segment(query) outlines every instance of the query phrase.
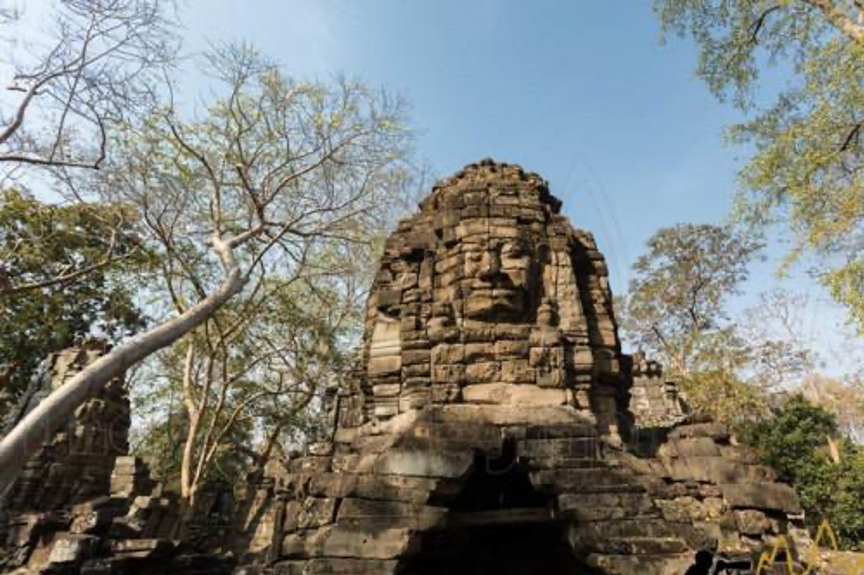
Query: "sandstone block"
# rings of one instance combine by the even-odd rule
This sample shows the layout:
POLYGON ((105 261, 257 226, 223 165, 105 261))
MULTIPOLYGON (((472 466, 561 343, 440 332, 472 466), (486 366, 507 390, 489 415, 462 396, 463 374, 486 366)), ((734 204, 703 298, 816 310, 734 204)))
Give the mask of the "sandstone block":
POLYGON ((457 344, 441 344, 433 347, 431 354, 432 362, 437 365, 444 364, 453 364, 462 363, 465 359, 465 346, 457 344))
POLYGON ((433 493, 449 492, 441 480, 431 478, 398 476, 394 475, 359 475, 357 479, 355 488, 351 492, 355 496, 367 499, 397 501, 416 504, 425 504, 433 493))
POLYGON ((701 437, 708 437, 720 441, 727 441, 730 435, 728 430, 725 426, 715 423, 698 423, 686 425, 678 426, 669 434, 670 439, 701 437))
POLYGON ((756 510, 736 510, 734 514, 736 521, 737 528, 742 534, 755 536, 759 536, 769 531, 771 527, 771 523, 765 514, 756 510))
POLYGON ((743 484, 721 485, 723 496, 731 508, 749 508, 781 511, 796 514, 801 512, 801 507, 797 495, 792 488, 784 484, 774 483, 763 483, 759 484, 743 484))
POLYGON ((390 384, 385 384, 373 385, 372 389, 373 393, 376 397, 391 397, 398 396, 401 390, 401 384, 397 383, 392 383, 390 384))
POLYGON ((354 525, 368 527, 388 528, 403 527, 424 530, 435 526, 441 523, 446 513, 444 508, 400 502, 349 498, 343 500, 339 508, 338 519, 339 525, 354 525))
POLYGON ((468 383, 487 383, 497 381, 500 376, 500 363, 489 361, 488 362, 470 363, 465 366, 465 381, 468 383))
POLYGON ((383 418, 391 417, 397 415, 400 411, 398 401, 386 401, 380 400, 373 406, 373 412, 376 417, 383 418))
POLYGON ((392 374, 398 374, 402 365, 400 356, 388 356, 386 357, 380 357, 370 358, 368 365, 368 372, 370 377, 382 376, 392 374))
POLYGON ((324 556, 339 558, 348 557, 376 559, 395 559, 405 554, 411 547, 415 539, 409 529, 382 529, 334 526, 304 533, 291 534, 285 537, 282 547, 282 554, 286 557, 320 557, 324 556))
POLYGON ((308 488, 310 495, 321 497, 342 498, 347 496, 355 490, 358 481, 357 475, 346 473, 322 473, 313 475, 309 480, 308 488))
POLYGON ((665 464, 672 478, 678 480, 690 480, 723 484, 740 483, 745 482, 749 479, 748 466, 720 457, 700 456, 680 457, 667 460, 665 464))
POLYGON ((636 517, 653 511, 655 507, 651 498, 644 494, 612 493, 590 494, 578 494, 564 493, 557 498, 559 511, 566 515, 575 514, 578 519, 586 517, 580 511, 591 510, 591 515, 603 520, 612 519, 623 519, 629 517, 636 517))
POLYGON ((490 361, 495 359, 495 345, 491 343, 469 343, 464 346, 464 356, 465 362, 471 363, 476 362, 490 361))
POLYGON ((332 470, 337 472, 348 473, 366 473, 371 472, 381 455, 372 453, 368 454, 351 453, 349 454, 337 454, 332 457, 332 470))
POLYGON ((554 470, 539 470, 529 474, 532 484, 539 489, 556 493, 577 492, 587 493, 620 492, 640 492, 645 490, 632 475, 606 469, 556 469, 554 470))
POLYGON ((306 529, 320 527, 333 523, 335 517, 336 499, 328 498, 306 497, 299 501, 290 501, 286 507, 284 527, 286 531, 294 531, 298 529, 306 529))
POLYGON ((526 358, 528 354, 528 342, 524 340, 513 340, 511 341, 505 340, 495 342, 495 354, 499 359, 506 358, 526 358))
POLYGON ((403 350, 401 356, 403 365, 408 365, 429 362, 430 354, 429 350, 416 349, 414 350, 403 350))
POLYGON ((530 458, 560 458, 591 459, 596 458, 599 447, 594 439, 570 438, 562 439, 533 439, 521 441, 517 444, 517 449, 520 456, 530 458))
POLYGON ((530 367, 527 360, 505 360, 501 362, 501 381, 507 383, 516 383, 523 384, 534 383, 537 377, 535 369, 530 367))
POLYGON ((393 450, 380 457, 375 466, 375 472, 381 474, 405 475, 409 476, 459 478, 465 475, 471 467, 473 462, 473 454, 469 453, 447 454, 442 453, 393 450))
POLYGON ((438 407, 433 410, 429 410, 429 416, 443 420, 455 422, 465 421, 476 423, 487 423, 495 425, 510 426, 518 425, 549 426, 575 424, 579 426, 595 425, 593 419, 569 406, 536 406, 529 410, 520 407, 495 405, 481 405, 459 404, 438 407))
POLYGON ((454 403, 461 400, 461 386, 457 384, 436 384, 431 390, 431 401, 434 403, 454 403))
POLYGON ((567 379, 567 375, 564 369, 554 369, 548 370, 541 368, 537 368, 537 376, 536 374, 537 386, 545 388, 560 388, 565 387, 567 379))
POLYGON ((71 534, 63 534, 55 540, 50 553, 42 571, 47 573, 58 572, 67 572, 74 569, 96 553, 99 543, 99 538, 93 535, 71 534))
POLYGON ((389 575, 395 573, 398 565, 398 560, 363 559, 333 558, 324 559, 320 558, 307 561, 301 575, 389 575))
POLYGON ((421 409, 431 402, 431 390, 427 389, 418 389, 403 393, 399 399, 399 412, 405 412, 411 410, 421 409))
POLYGON ((402 371, 403 378, 412 378, 423 377, 428 378, 431 373, 430 363, 426 362, 411 365, 403 366, 402 371))
POLYGON ((632 556, 613 554, 591 553, 586 558, 586 563, 590 566, 612 575, 627 575, 635 573, 642 575, 677 575, 684 574, 693 561, 693 552, 674 554, 664 554, 652 556, 632 556))
POLYGON ((456 364, 454 365, 437 365, 432 368, 432 380, 436 383, 459 383, 465 381, 466 377, 466 365, 456 364))
POLYGON ((527 339, 531 333, 532 325, 497 323, 494 329, 494 336, 495 340, 510 340, 523 341, 527 339))
POLYGON ((331 461, 330 457, 324 456, 308 456, 294 459, 290 461, 287 466, 288 473, 307 473, 320 472, 329 470, 331 461))
POLYGON ((529 406, 533 407, 540 406, 546 406, 567 405, 569 398, 568 390, 543 388, 527 385, 517 385, 502 383, 491 383, 487 384, 469 385, 462 389, 462 393, 464 400, 469 403, 529 406))
POLYGON ((131 539, 129 540, 111 541, 110 545, 112 554, 119 558, 152 559, 165 557, 171 554, 175 549, 175 544, 171 541, 163 539, 131 539))
POLYGON ((720 456, 720 448, 712 438, 708 437, 693 437, 689 438, 673 439, 661 448, 661 456, 665 450, 668 450, 669 454, 682 457, 693 456, 720 456))

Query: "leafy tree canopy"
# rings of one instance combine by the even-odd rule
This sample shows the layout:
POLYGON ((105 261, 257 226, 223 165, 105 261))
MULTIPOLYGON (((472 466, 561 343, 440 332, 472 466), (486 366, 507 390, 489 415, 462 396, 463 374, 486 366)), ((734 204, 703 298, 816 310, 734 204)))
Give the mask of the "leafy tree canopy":
POLYGON ((133 223, 118 206, 79 204, 66 206, 46 205, 19 190, 0 191, 0 369, 0 417, 26 387, 32 369, 49 353, 63 349, 88 334, 97 334, 112 340, 136 331, 145 325, 143 315, 133 302, 133 287, 125 273, 143 269, 148 259, 133 235, 133 223))
POLYGON ((661 229, 649 239, 646 252, 633 265, 635 276, 630 283, 624 311, 624 327, 629 339, 648 353, 663 360, 676 375, 687 375, 695 369, 719 368, 729 361, 728 355, 717 356, 716 350, 733 348, 742 345, 724 323, 726 300, 738 292, 738 286, 748 275, 747 265, 761 247, 761 243, 737 234, 728 228, 706 224, 698 225, 687 223, 661 229))
POLYGON ((833 461, 829 454, 828 439, 837 437, 837 423, 833 415, 824 409, 809 402, 802 395, 794 395, 774 410, 770 417, 744 426, 738 436, 742 441, 754 447, 759 453, 763 462, 777 470, 779 480, 791 484, 800 496, 808 525, 815 528, 825 519, 829 520, 845 548, 861 551, 864 537, 864 448, 847 440, 838 441, 839 462, 833 461))
POLYGON ((748 146, 754 152, 739 174, 743 191, 738 197, 738 217, 760 229, 774 223, 785 223, 796 239, 789 262, 807 250, 818 254, 821 277, 837 301, 846 306, 860 329, 864 329, 864 202, 864 156, 861 143, 864 123, 864 93, 861 82, 864 77, 864 2, 858 0, 654 0, 663 32, 692 36, 700 50, 697 73, 719 99, 731 98, 736 107, 751 114, 745 122, 731 127, 729 134, 734 142, 748 146), (790 67, 794 78, 768 105, 757 105, 757 91, 761 74, 777 63, 790 67))
POLYGON ((761 243, 726 227, 704 224, 680 224, 659 230, 648 240, 647 251, 633 266, 635 276, 631 281, 622 311, 624 336, 632 343, 666 365, 672 377, 682 386, 694 408, 707 412, 722 421, 759 416, 765 408, 765 402, 759 390, 747 384, 742 377, 742 370, 751 362, 753 349, 726 316, 725 307, 729 298, 738 292, 740 283, 748 276, 748 264, 761 248, 761 243))

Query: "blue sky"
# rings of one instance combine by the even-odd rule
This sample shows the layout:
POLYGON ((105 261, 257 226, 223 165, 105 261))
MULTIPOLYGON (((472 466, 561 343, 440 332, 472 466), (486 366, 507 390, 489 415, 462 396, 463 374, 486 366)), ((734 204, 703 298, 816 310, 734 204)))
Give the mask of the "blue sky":
POLYGON ((413 119, 420 133, 418 150, 440 176, 487 156, 519 164, 546 177, 575 225, 593 231, 610 260, 614 287, 623 291, 629 267, 649 235, 661 226, 681 221, 720 221, 727 213, 733 189, 737 150, 722 146, 722 128, 738 117, 729 107, 717 103, 693 74, 696 54, 690 44, 675 39, 663 47, 649 2, 476 1, 472 2, 371 0, 265 1, 210 0, 189 3, 184 13, 188 50, 204 49, 207 41, 246 40, 283 63, 290 74, 306 79, 326 80, 340 71, 402 95, 413 103, 413 119))
MULTIPOLYGON (((289 74, 305 80, 328 80, 340 72, 406 97, 413 104, 413 121, 419 133, 418 152, 441 177, 483 157, 519 164, 546 177, 574 225, 592 231, 609 262, 613 291, 625 292, 631 267, 648 237, 660 227, 686 221, 720 223, 726 218, 735 188, 735 173, 747 151, 723 143, 723 128, 743 117, 729 105, 718 102, 694 73, 698 53, 690 41, 672 37, 663 45, 650 1, 477 0, 459 2, 452 0, 187 0, 182 11, 187 52, 206 50, 207 42, 246 41, 282 63, 289 74)), ((806 328, 815 342, 832 348, 843 316, 820 287, 800 276, 784 283, 788 288, 811 295, 806 328)), ((752 304, 756 294, 772 288, 779 250, 769 250, 769 262, 756 266, 736 309, 752 304)), ((773 73, 771 90, 787 79, 773 73)), ((202 88, 190 73, 189 92, 202 88)))
MULTIPOLYGON (((533 0, 462 0, 182 0, 180 4, 185 53, 194 55, 207 49, 208 43, 246 41, 283 65, 289 74, 300 79, 328 81, 341 73, 405 97, 413 105, 412 120, 418 132, 417 151, 437 176, 445 176, 470 163, 486 157, 518 164, 545 177, 575 226, 593 232, 607 258, 614 292, 624 294, 633 264, 651 233, 680 221, 720 223, 726 218, 735 189, 735 173, 747 150, 723 144, 723 128, 743 117, 729 105, 717 101, 694 73, 698 53, 690 41, 671 37, 663 46, 651 0, 533 0)), ((827 350, 849 342, 848 331, 840 329, 844 316, 822 289, 799 273, 784 286, 810 295, 805 328, 814 344, 827 350)), ((737 311, 754 303, 757 294, 777 285, 774 274, 781 250, 771 249, 768 262, 754 267, 743 296, 733 303, 737 311)), ((184 71, 183 93, 187 102, 208 91, 208 82, 189 60, 184 71)), ((36 21, 49 0, 27 0, 25 13, 36 21)), ((781 71, 770 75, 769 93, 786 80, 781 71)))

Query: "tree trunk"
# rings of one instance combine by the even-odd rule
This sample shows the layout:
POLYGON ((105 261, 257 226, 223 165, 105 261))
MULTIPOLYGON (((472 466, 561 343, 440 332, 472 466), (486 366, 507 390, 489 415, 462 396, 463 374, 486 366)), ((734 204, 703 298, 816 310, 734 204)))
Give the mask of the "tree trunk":
POLYGON ((246 281, 236 264, 226 269, 226 274, 218 290, 182 314, 132 339, 99 359, 52 393, 25 417, 18 424, 0 443, 0 494, 4 494, 10 487, 27 462, 56 431, 68 421, 78 407, 103 388, 113 379, 121 375, 131 366, 157 351, 170 345, 202 323, 242 289, 246 281))
POLYGON ((193 487, 192 464, 193 466, 195 441, 201 421, 201 414, 195 401, 193 386, 194 354, 194 342, 189 342, 184 365, 183 381, 184 401, 188 416, 189 424, 181 462, 181 474, 180 481, 181 497, 185 500, 191 502, 194 494, 193 487))

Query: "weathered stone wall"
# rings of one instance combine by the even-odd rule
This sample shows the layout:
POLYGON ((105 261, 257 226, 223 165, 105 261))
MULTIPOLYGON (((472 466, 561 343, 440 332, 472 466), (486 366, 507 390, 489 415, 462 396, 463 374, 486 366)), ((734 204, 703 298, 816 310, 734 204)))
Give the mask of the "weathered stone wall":
POLYGON ((757 464, 752 453, 732 445, 728 432, 719 425, 704 423, 677 426, 654 458, 639 457, 609 444, 598 432, 595 423, 584 419, 572 406, 518 407, 486 405, 431 406, 364 427, 349 444, 337 444, 327 456, 328 446, 318 445, 308 456, 296 459, 281 474, 264 521, 259 522, 253 551, 281 566, 278 573, 398 573, 410 566, 449 564, 452 543, 435 545, 437 540, 475 538, 491 526, 553 525, 581 564, 615 574, 648 573, 681 574, 692 561, 696 551, 704 549, 729 554, 752 554, 794 529, 801 508, 791 488, 777 483, 771 470, 757 464), (498 476, 523 477, 540 504, 507 506, 507 489, 490 482, 478 492, 471 489, 475 481, 488 473, 488 461, 501 461, 498 476), (477 508, 464 508, 464 493, 477 508))
POLYGON ((689 406, 675 383, 667 380, 664 376, 662 367, 658 362, 646 359, 642 353, 636 353, 629 361, 632 377, 632 382, 629 389, 630 396, 629 411, 633 414, 635 426, 642 429, 657 428, 667 428, 684 421, 690 412, 689 406))
MULTIPOLYGON (((118 457, 112 478, 100 463, 100 493, 111 493, 57 513, 19 514, 5 548, 17 550, 0 564, 39 566, 58 573, 226 573, 236 557, 246 573, 264 572, 281 575, 462 575, 493 572, 561 574, 584 573, 677 575, 687 570, 698 550, 748 556, 784 536, 801 541, 801 509, 795 493, 735 442, 723 427, 689 414, 657 364, 620 353, 605 263, 590 235, 570 227, 543 179, 520 168, 486 160, 437 184, 416 215, 403 222, 388 240, 367 308, 365 334, 353 373, 335 395, 333 441, 312 445, 284 466, 273 464, 236 509, 218 488, 203 500, 205 520, 187 524, 186 540, 177 539, 177 498, 152 493, 143 467, 134 458, 118 457), (217 556, 194 550, 193 539, 221 553, 217 556)), ((29 492, 40 505, 58 504, 37 488, 37 470, 74 484, 69 469, 88 470, 89 460, 59 459, 47 448, 12 501, 22 503, 29 492)), ((101 398, 90 411, 84 408, 70 435, 96 441, 85 425, 114 413, 101 398)), ((69 488, 60 499, 75 502, 83 490, 69 488)))
MULTIPOLYGON (((118 379, 111 382, 95 397, 77 409, 72 419, 51 437, 46 437, 43 447, 27 464, 25 469, 0 505, 5 510, 49 511, 76 504, 109 492, 115 457, 126 454, 128 450, 128 432, 130 424, 130 405, 122 380, 118 379)), ((93 340, 81 346, 50 355, 39 367, 25 396, 6 424, 7 431, 42 400, 106 351, 105 343, 93 340)))
MULTIPOLYGON (((128 455, 129 402, 121 379, 117 379, 78 409, 67 425, 46 440, 43 447, 27 466, 6 497, 0 510, 0 573, 33 574, 37 573, 107 575, 130 573, 160 574, 205 573, 212 575, 229 572, 232 563, 214 555, 200 552, 193 543, 201 540, 208 542, 213 535, 227 541, 221 522, 211 520, 216 502, 205 497, 204 504, 210 503, 202 520, 192 522, 193 528, 205 524, 205 534, 192 529, 183 543, 177 539, 182 509, 176 496, 160 494, 144 462, 128 455)), ((8 425, 12 425, 54 390, 108 350, 107 345, 92 341, 80 347, 53 354, 41 365, 24 400, 8 425)))
POLYGON ((517 405, 572 405, 589 417, 599 418, 610 436, 617 435, 615 418, 622 395, 619 344, 614 323, 606 265, 590 234, 573 229, 560 213, 560 202, 550 194, 543 178, 518 167, 484 160, 437 184, 416 215, 400 223, 396 232, 388 239, 367 308, 366 331, 359 364, 340 401, 339 427, 346 429, 430 405, 459 403, 517 405))
POLYGON ((543 179, 518 167, 483 161, 438 184, 415 216, 404 221, 388 240, 367 309, 365 339, 351 379, 339 392, 334 442, 314 445, 272 476, 276 483, 258 492, 246 522, 247 534, 240 552, 252 552, 279 574, 489 573, 504 561, 511 572, 683 574, 698 551, 748 554, 797 529, 801 511, 796 495, 746 450, 736 447, 723 427, 686 415, 684 406, 656 363, 620 354, 605 264, 590 235, 570 228, 543 179), (641 430, 663 431, 640 437, 641 430))

